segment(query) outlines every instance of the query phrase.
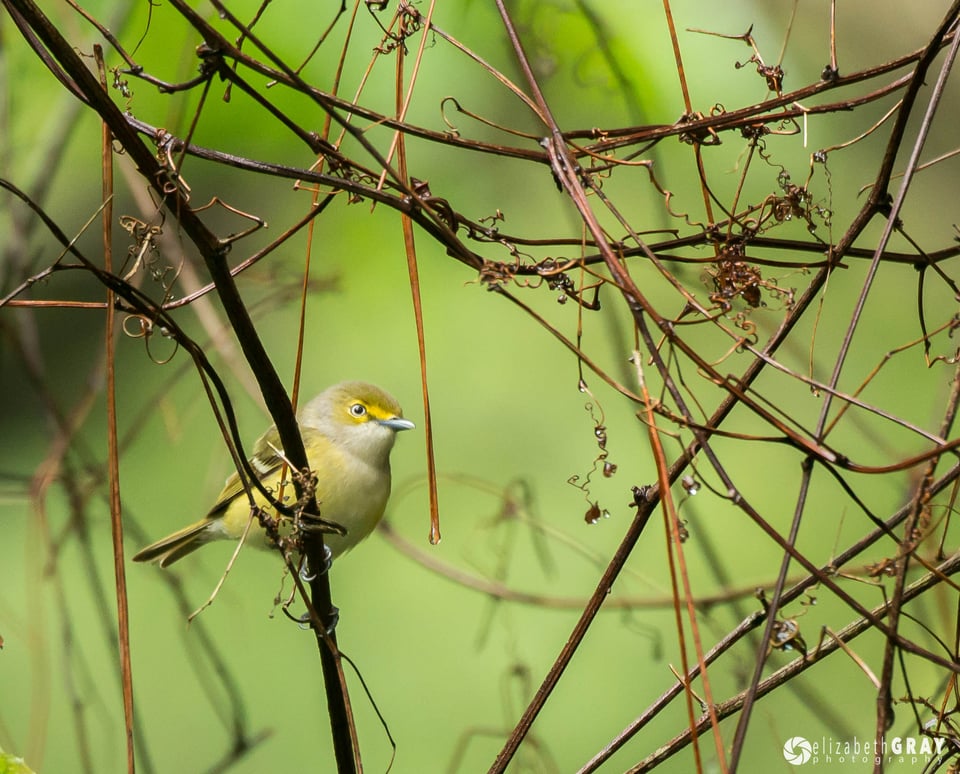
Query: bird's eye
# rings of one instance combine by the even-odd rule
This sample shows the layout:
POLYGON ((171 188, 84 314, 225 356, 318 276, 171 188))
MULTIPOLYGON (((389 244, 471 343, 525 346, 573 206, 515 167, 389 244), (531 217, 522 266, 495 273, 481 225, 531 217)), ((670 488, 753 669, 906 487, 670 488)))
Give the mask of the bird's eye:
POLYGON ((356 403, 351 406, 349 410, 352 416, 358 418, 363 417, 367 413, 367 409, 362 403, 356 403))

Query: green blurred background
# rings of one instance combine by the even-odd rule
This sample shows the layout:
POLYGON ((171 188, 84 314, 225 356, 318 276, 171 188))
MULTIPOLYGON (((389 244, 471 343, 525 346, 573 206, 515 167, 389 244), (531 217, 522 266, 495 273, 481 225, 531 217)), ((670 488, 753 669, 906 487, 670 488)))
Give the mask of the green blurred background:
MULTIPOLYGON (((359 669, 398 746, 393 772, 484 771, 555 657, 631 518, 630 487, 654 482, 655 473, 645 432, 628 401, 588 374, 593 400, 578 390, 577 360, 528 316, 488 291, 422 233, 417 234, 444 541, 429 547, 425 454, 416 334, 398 217, 386 209, 342 202, 319 221, 306 329, 303 392, 308 396, 343 378, 369 379, 395 393, 419 429, 398 439, 389 522, 398 537, 443 565, 543 598, 540 603, 498 601, 429 567, 380 533, 334 567, 332 579, 341 646, 359 669), (583 522, 589 501, 567 479, 589 474, 598 453, 589 403, 602 409, 615 476, 592 475, 588 496, 610 514, 593 527, 583 522)), ((0 747, 24 756, 37 771, 122 771, 125 767, 109 522, 103 483, 106 437, 101 378, 103 318, 96 310, 0 309, 2 528, 0 535, 0 747), (48 398, 67 414, 92 389, 93 403, 64 458, 77 491, 54 483, 39 502, 30 489, 58 437, 47 418, 48 398)), ((168 571, 127 563, 141 770, 208 771, 229 754, 236 723, 254 744, 229 771, 333 770, 315 640, 282 617, 274 599, 291 591, 274 556, 245 551, 213 605, 188 627, 184 612, 202 605, 219 578, 232 547, 215 544, 168 571), (235 693, 226 691, 214 665, 221 664, 235 693)), ((667 665, 679 666, 661 523, 656 519, 634 552, 612 598, 638 604, 603 611, 511 770, 574 771, 674 682, 667 665)), ((662 10, 654 3, 520 3, 511 6, 562 128, 671 123, 684 111, 662 10)), ((124 441, 120 472, 128 553, 201 515, 231 470, 222 442, 188 358, 152 341, 153 363, 141 340, 120 336, 118 350, 119 422, 124 441)), ((99 202, 98 123, 56 84, 3 16, 4 164, 6 178, 51 186, 45 206, 68 233, 77 233, 99 202), (43 167, 62 148, 56 168, 43 167)), ((763 100, 765 89, 743 44, 690 31, 752 32, 768 61, 776 61, 785 42, 786 90, 817 79, 829 56, 829 4, 761 3, 673 3, 694 104, 706 113, 716 101, 730 109, 763 100)), ((504 212, 503 231, 531 235, 578 234, 576 216, 542 168, 410 142, 410 169, 439 196, 470 205, 470 218, 504 212)), ((779 748, 790 736, 870 736, 875 714, 864 673, 836 657, 757 707, 743 771, 787 769, 779 748)), ((729 504, 707 496, 681 511, 695 526, 687 549, 693 587, 708 593, 768 584, 781 557, 729 504)), ((426 50, 409 121, 443 132, 440 100, 455 95, 466 108, 533 134, 541 130, 513 96, 448 46, 433 40, 426 50)), ((877 64, 921 46, 946 5, 861 2, 837 9, 842 72, 877 64)), ((266 346, 287 385, 293 380, 303 235, 238 279, 266 346)), ((235 260, 276 237, 307 210, 310 194, 292 192, 288 183, 188 161, 184 172, 197 203, 228 192, 230 205, 262 214, 270 228, 239 244, 235 260)), ((250 157, 307 167, 312 159, 236 92, 227 104, 216 85, 194 141, 250 157)), ((911 267, 883 273, 859 339, 854 384, 891 348, 917 335, 911 267)), ((798 459, 783 449, 717 442, 731 471, 749 483, 752 500, 788 526, 798 459)), ((520 83, 500 22, 489 3, 438 4, 435 22, 520 83)), ((159 77, 177 81, 193 75, 195 38, 168 6, 157 6, 136 57, 159 77)), ((935 423, 948 378, 916 366, 874 385, 878 403, 925 426, 935 423)), ((854 115, 811 119, 807 148, 800 135, 776 141, 777 158, 801 182, 811 150, 852 138, 882 114, 890 103, 854 115)), ((586 314, 583 348, 616 377, 629 381, 630 326, 611 293, 602 313, 586 314)), ((313 2, 271 8, 257 30, 289 62, 303 57, 328 19, 313 2)), ((877 137, 836 156, 830 163, 835 236, 856 210, 858 189, 870 182, 883 141, 877 137)), ((956 173, 934 168, 909 203, 907 217, 938 246, 948 240, 956 173)), ((821 560, 864 528, 835 488, 823 487, 820 528, 802 536, 803 548, 821 560)), ((211 352, 233 395, 244 437, 252 441, 267 423, 244 364, 230 343, 211 352)), ((195 94, 172 99, 131 78, 135 115, 182 136, 196 106, 195 94)), ((680 209, 700 214, 691 149, 671 140, 651 152, 680 209)), ((366 770, 383 771, 391 758, 390 744, 355 674, 349 677, 366 770)), ((613 757, 605 770, 622 771, 680 731, 686 721, 679 701, 613 757)), ((833 279, 817 346, 845 324, 866 266, 856 263, 833 279)), ((645 178, 621 176, 606 191, 637 211, 649 210, 648 229, 675 226, 645 178)), ((342 93, 353 93, 380 32, 362 11, 342 93)), ((578 309, 545 289, 517 293, 572 338, 578 309)), ((131 49, 147 24, 147 9, 92 5, 131 49)), ((730 197, 743 145, 728 137, 710 156, 718 196, 730 197)), ((54 277, 34 297, 100 300, 103 291, 78 273, 54 277)), ((706 645, 757 606, 750 596, 703 612, 706 645)), ((804 418, 815 418, 820 405, 803 386, 771 376, 765 388, 804 418)), ((362 101, 389 113, 393 97, 391 64, 380 62, 362 101)), ((844 439, 864 462, 878 463, 901 438, 865 439, 853 431, 844 439)), ((906 475, 876 482, 870 493, 883 516, 901 502, 906 475)), ((51 263, 55 246, 38 232, 22 251, 38 267, 51 263)), ((715 698, 738 691, 744 673, 729 667, 714 674, 715 698)), ((808 631, 848 621, 843 609, 826 600, 808 631)), ((79 46, 89 51, 93 30, 57 8, 79 46)), ((332 45, 306 70, 322 85, 337 56, 332 45)), ((518 142, 456 115, 464 136, 518 142)), ((210 334, 190 307, 176 319, 202 342, 210 334)), ((10 206, 0 223, 14 247, 23 208, 10 206)), ((811 322, 788 357, 802 370, 810 351, 811 322)), ((931 157, 955 144, 944 122, 928 147, 931 157)), ((776 173, 750 179, 753 199, 775 189, 776 173)), ((115 210, 134 209, 142 191, 125 185, 115 210)), ((688 750, 660 770, 693 771, 688 750)), ((779 320, 774 308, 754 317, 765 333, 779 320)), ((825 378, 834 350, 826 345, 814 373, 825 378)), ((238 219, 219 213, 212 220, 227 231, 244 227, 238 219)), ((9 257, 2 292, 20 275, 9 257)), ((390 133, 372 130, 369 138, 385 150, 390 133)), ((96 256, 96 237, 87 233, 80 241, 96 256)), ((251 18, 254 3, 234 8, 240 18, 251 18)), ((857 647, 874 654, 880 642, 864 639, 857 647)), ((688 269, 686 281, 700 284, 699 269, 688 269)))

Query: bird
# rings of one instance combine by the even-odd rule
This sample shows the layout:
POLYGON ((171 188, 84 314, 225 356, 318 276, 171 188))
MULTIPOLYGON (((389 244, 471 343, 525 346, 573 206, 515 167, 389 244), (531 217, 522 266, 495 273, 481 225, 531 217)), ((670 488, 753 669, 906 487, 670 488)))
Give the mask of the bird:
MULTIPOLYGON (((316 478, 315 494, 323 522, 332 522, 345 530, 344 534, 326 534, 323 539, 331 560, 347 552, 370 534, 383 516, 391 488, 390 454, 398 432, 415 428, 414 423, 404 417, 396 399, 377 386, 362 381, 347 381, 331 386, 308 402, 298 413, 297 418, 311 472, 316 478)), ((209 542, 226 539, 238 540, 247 528, 250 517, 250 504, 239 474, 235 472, 229 477, 212 507, 204 518, 144 548, 131 558, 136 562, 157 562, 161 568, 167 567, 209 542)), ((284 465, 284 457, 278 432, 272 425, 255 443, 250 464, 265 488, 277 497, 284 465)), ((276 550, 275 543, 255 520, 248 539, 254 546, 276 550)), ((291 500, 294 490, 290 474, 287 470, 284 499, 291 500)), ((255 500, 261 508, 268 505, 260 490, 252 489, 255 500)))

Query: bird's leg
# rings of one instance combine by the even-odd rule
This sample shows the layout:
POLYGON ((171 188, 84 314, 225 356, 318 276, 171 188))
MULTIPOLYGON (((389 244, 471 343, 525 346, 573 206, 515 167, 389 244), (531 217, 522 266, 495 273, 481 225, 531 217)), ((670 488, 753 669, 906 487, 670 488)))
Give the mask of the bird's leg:
MULTIPOLYGON (((333 560, 331 549, 324 543, 321 568, 314 568, 310 566, 309 555, 304 555, 299 571, 299 577, 305 583, 311 583, 320 576, 328 572, 332 565, 333 560)), ((339 609, 332 605, 326 621, 325 630, 328 636, 332 635, 339 620, 339 609)), ((305 613, 300 617, 299 622, 302 628, 309 628, 312 624, 309 613, 305 613)))

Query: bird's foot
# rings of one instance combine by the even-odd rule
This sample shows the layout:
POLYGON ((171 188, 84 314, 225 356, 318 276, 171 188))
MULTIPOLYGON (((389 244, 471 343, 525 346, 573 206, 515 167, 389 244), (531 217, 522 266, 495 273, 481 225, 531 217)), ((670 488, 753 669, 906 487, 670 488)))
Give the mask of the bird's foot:
POLYGON ((332 565, 332 552, 328 545, 324 545, 322 566, 318 571, 314 571, 310 566, 309 559, 305 559, 299 571, 300 578, 303 582, 308 583, 313 582, 318 576, 327 573, 332 565))
MULTIPOLYGON (((335 606, 331 606, 330 614, 328 620, 325 631, 328 636, 332 636, 339 621, 339 609, 335 606)), ((298 625, 305 630, 312 628, 312 621, 309 612, 305 612, 298 620, 298 625)))

